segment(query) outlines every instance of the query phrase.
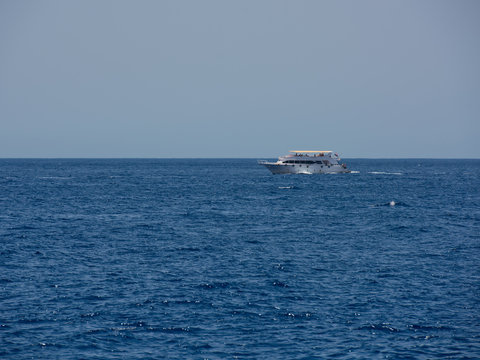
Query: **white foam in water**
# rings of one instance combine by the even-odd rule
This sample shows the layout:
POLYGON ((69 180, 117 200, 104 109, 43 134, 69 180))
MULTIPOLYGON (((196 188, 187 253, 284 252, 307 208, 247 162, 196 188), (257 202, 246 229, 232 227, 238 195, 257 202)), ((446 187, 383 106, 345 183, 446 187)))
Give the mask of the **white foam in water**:
POLYGON ((395 206, 396 202, 395 204, 395 201, 391 200, 393 201, 390 201, 389 205, 391 206, 395 206))
POLYGON ((61 180, 66 179, 72 179, 72 177, 68 177, 54 176, 45 176, 41 177, 37 177, 40 179, 53 179, 57 180, 57 179, 61 180))
POLYGON ((350 173, 355 174, 360 173, 360 171, 350 171, 350 173))
POLYGON ((281 189, 291 189, 294 187, 292 186, 281 186, 277 188, 281 189))
POLYGON ((390 175, 403 175, 403 173, 399 172, 368 172, 369 174, 373 174, 390 175))

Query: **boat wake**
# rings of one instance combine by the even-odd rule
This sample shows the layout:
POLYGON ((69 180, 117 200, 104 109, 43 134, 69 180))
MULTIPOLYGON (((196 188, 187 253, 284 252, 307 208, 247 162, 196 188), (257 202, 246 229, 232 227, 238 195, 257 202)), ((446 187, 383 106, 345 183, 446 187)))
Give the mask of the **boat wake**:
POLYGON ((369 174, 380 175, 403 175, 403 173, 399 172, 386 172, 378 171, 380 172, 373 171, 375 172, 368 172, 369 174))

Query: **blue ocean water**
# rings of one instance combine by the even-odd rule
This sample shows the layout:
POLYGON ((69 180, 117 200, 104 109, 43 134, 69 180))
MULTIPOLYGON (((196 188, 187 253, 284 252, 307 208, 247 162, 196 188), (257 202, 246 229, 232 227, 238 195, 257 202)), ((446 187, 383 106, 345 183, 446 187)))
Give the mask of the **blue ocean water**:
POLYGON ((480 160, 346 160, 352 174, 322 175, 272 175, 253 159, 111 160, 0 160, 0 359, 225 359, 389 358, 393 359, 480 358, 480 160))

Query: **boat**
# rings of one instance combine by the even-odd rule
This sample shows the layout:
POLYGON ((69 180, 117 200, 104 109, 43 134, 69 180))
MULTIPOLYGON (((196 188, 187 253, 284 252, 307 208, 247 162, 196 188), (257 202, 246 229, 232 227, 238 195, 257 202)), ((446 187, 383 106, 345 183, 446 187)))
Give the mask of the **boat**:
POLYGON ((258 163, 264 166, 274 174, 312 174, 335 173, 349 173, 350 171, 344 163, 340 163, 341 159, 338 155, 332 151, 319 151, 305 150, 301 151, 297 150, 291 150, 289 154, 278 158, 278 161, 274 162, 270 162, 266 160, 259 160, 258 163))

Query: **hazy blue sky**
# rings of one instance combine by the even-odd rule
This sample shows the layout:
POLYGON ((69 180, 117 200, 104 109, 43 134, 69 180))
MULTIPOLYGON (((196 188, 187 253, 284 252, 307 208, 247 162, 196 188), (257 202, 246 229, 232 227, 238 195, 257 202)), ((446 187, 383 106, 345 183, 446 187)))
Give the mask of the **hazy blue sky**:
POLYGON ((293 148, 336 151, 345 157, 480 157, 480 1, 403 1, 261 1, 156 1, 28 1, 0 0, 0 157, 275 157, 293 148))

